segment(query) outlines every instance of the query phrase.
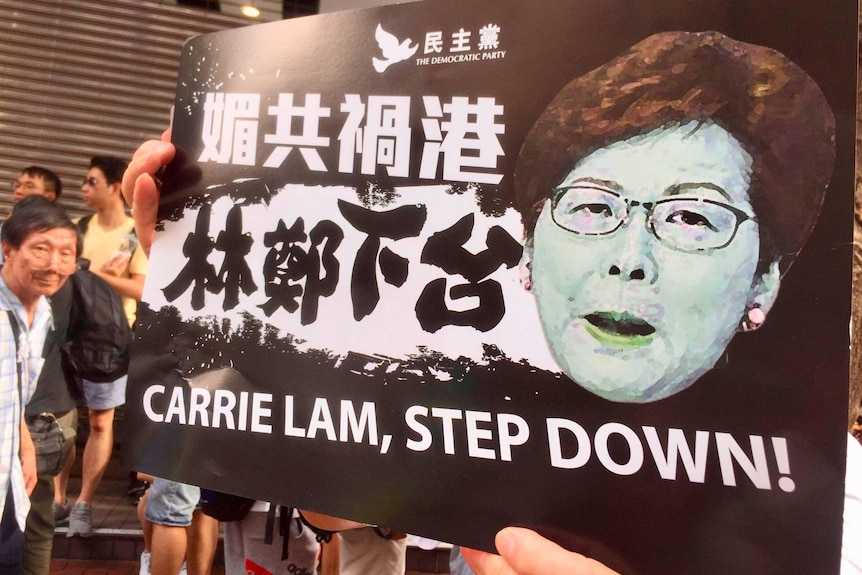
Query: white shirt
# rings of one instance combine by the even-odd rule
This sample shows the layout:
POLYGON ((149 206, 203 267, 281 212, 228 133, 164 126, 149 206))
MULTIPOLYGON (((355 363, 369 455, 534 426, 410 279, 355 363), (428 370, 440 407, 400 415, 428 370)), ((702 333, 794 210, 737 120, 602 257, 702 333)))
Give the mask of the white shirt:
POLYGON ((845 499, 843 517, 843 531, 840 575, 862 575, 862 446, 853 436, 848 434, 847 465, 845 479, 845 499))
POLYGON ((45 339, 52 322, 50 306, 45 298, 40 298, 32 325, 27 328, 27 315, 21 303, 0 278, 0 510, 4 509, 9 489, 14 500, 17 523, 23 532, 30 504, 25 487, 21 462, 19 455, 20 445, 20 426, 24 408, 35 390, 38 377, 44 363, 42 355, 45 339), (9 316, 10 309, 14 314, 20 327, 20 338, 16 347, 9 316), (20 358, 26 368, 22 370, 19 386, 18 363, 20 358))

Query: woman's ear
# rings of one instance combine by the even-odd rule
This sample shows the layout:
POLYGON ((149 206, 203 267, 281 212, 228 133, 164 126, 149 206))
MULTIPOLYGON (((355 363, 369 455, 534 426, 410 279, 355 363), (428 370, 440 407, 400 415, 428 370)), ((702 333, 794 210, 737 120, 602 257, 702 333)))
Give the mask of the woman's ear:
POLYGON ((752 331, 757 329, 764 323, 769 312, 777 299, 781 278, 780 259, 770 263, 768 269, 756 276, 754 282, 751 296, 746 306, 745 314, 740 323, 740 331, 752 331))
POLYGON ((522 286, 526 291, 531 291, 532 287, 532 272, 531 265, 533 249, 532 243, 532 239, 527 239, 525 242, 521 258, 518 265, 519 279, 522 286))

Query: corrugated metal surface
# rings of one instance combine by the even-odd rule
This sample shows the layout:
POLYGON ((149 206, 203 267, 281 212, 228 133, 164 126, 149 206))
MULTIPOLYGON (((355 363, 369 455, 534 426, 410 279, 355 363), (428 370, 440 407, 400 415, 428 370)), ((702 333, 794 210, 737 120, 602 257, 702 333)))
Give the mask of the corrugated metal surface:
POLYGON ((208 11, 134 0, 0 0, 0 189, 0 216, 7 215, 12 200, 11 182, 27 165, 40 165, 58 172, 64 184, 62 203, 74 216, 88 211, 80 198, 80 187, 92 154, 111 154, 128 160, 140 142, 158 136, 168 124, 182 44, 190 36, 249 24, 249 20, 208 11))

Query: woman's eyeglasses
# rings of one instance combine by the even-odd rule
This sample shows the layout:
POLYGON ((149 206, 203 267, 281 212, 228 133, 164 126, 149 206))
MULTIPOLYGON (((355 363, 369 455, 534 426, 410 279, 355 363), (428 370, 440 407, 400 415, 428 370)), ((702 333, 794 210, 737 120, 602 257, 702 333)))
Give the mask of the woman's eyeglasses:
POLYGON ((756 221, 754 217, 731 205, 710 199, 694 197, 671 197, 653 202, 642 202, 625 198, 605 189, 588 186, 574 186, 556 188, 551 200, 551 213, 553 221, 560 227, 575 234, 587 236, 603 236, 612 234, 628 222, 633 208, 640 206, 645 210, 647 227, 656 238, 673 249, 685 252, 693 252, 723 248, 730 244, 734 238, 739 225, 748 220, 756 221))

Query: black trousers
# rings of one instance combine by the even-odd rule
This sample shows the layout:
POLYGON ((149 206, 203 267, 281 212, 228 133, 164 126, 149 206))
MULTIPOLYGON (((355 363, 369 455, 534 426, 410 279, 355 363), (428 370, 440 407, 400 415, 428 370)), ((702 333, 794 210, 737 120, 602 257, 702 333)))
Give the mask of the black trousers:
POLYGON ((21 569, 24 536, 17 522, 15 515, 14 497, 11 491, 11 479, 7 486, 7 496, 0 523, 0 572, 4 575, 20 575, 21 569))

